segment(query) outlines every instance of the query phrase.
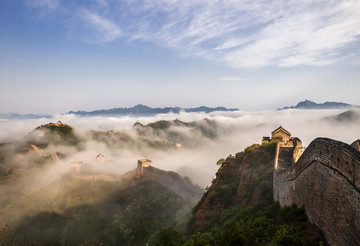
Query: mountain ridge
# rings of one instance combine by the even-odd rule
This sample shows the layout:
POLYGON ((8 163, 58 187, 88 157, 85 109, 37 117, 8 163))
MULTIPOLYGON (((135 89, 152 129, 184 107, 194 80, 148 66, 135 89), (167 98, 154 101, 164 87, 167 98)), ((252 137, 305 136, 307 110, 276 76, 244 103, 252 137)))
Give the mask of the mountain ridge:
POLYGON ((356 108, 360 107, 360 106, 352 105, 347 103, 339 102, 332 102, 316 103, 312 101, 308 100, 303 100, 305 101, 300 101, 297 105, 293 106, 286 106, 282 108, 278 108, 277 110, 297 109, 336 109, 347 108, 351 108, 355 107, 356 108))
MULTIPOLYGON (((82 116, 125 116, 129 115, 134 116, 153 116, 159 114, 173 113, 178 114, 181 112, 193 113, 194 112, 200 112, 209 113, 217 111, 236 111, 240 109, 236 108, 228 108, 221 106, 216 107, 212 107, 202 106, 189 108, 173 107, 158 107, 154 108, 141 104, 134 105, 136 106, 125 108, 127 107, 122 107, 107 109, 101 109, 90 111, 84 111, 80 110, 76 111, 71 111, 73 110, 61 114, 72 114, 82 116)), ((8 113, 0 113, 0 119, 10 119, 15 120, 28 119, 32 119, 51 118, 52 115, 45 114, 31 114, 33 113, 26 114, 22 114, 12 112, 8 113)))
POLYGON ((27 114, 9 113, 3 113, 1 114, 0 115, 0 120, 1 118, 4 119, 21 120, 24 119, 38 119, 45 118, 49 118, 53 117, 51 115, 35 114, 27 114))
POLYGON ((158 114, 175 113, 177 114, 183 111, 188 113, 195 112, 203 112, 208 113, 218 111, 236 111, 240 109, 234 108, 226 108, 221 106, 213 108, 205 106, 203 106, 192 108, 169 107, 159 108, 153 108, 142 104, 138 104, 133 107, 127 108, 119 108, 105 109, 90 111, 70 111, 66 114, 73 114, 83 116, 100 116, 104 115, 108 116, 112 115, 113 116, 124 116, 128 115, 145 116, 152 116, 158 114))

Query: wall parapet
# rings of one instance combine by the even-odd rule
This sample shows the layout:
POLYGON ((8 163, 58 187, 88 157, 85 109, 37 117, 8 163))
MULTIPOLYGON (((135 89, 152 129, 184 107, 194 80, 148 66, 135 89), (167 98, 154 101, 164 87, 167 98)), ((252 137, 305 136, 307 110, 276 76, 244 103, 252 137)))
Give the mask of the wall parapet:
POLYGON ((359 191, 360 189, 360 152, 356 150, 349 145, 342 142, 327 138, 317 138, 311 142, 311 143, 296 163, 295 165, 290 168, 277 170, 275 172, 275 177, 278 182, 290 181, 296 179, 300 174, 302 172, 315 161, 319 162, 336 171, 343 174, 359 191), (358 162, 358 165, 354 164, 358 162))
POLYGON ((331 245, 357 245, 360 241, 360 199, 360 152, 349 145, 338 141, 326 138, 316 138, 308 147, 296 163, 296 164, 287 169, 274 170, 274 200, 279 201, 281 206, 295 204, 299 206, 304 206, 309 219, 311 222, 316 224, 323 232, 331 245))

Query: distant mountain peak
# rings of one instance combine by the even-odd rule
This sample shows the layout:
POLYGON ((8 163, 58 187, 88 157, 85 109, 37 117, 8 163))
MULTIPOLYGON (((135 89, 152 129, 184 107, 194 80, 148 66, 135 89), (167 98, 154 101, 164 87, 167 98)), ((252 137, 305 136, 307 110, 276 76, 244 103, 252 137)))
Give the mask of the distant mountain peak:
POLYGON ((148 109, 151 108, 147 106, 142 104, 138 104, 133 107, 134 108, 138 108, 136 109, 140 108, 144 109, 148 109))
POLYGON ((16 120, 29 119, 36 119, 47 118, 51 118, 51 115, 42 115, 30 114, 26 114, 8 113, 2 113, 4 114, 0 114, 0 119, 12 119, 16 120))
POLYGON ((120 108, 106 109, 91 111, 90 112, 84 111, 71 111, 67 114, 73 114, 83 116, 123 116, 127 115, 146 116, 151 116, 159 114, 173 113, 177 114, 182 111, 187 112, 201 112, 208 113, 218 111, 237 111, 237 108, 230 108, 230 109, 223 107, 218 107, 212 108, 204 106, 193 108, 168 107, 160 108, 153 108, 142 104, 138 104, 133 107, 129 108, 120 108))
POLYGON ((279 110, 294 109, 334 109, 345 108, 360 107, 358 106, 357 106, 341 102, 328 102, 328 101, 324 103, 316 103, 312 101, 308 100, 305 100, 300 102, 294 106, 288 106, 281 108, 277 109, 279 110))
POLYGON ((306 101, 302 101, 298 103, 295 107, 312 107, 317 105, 318 104, 314 102, 309 100, 304 100, 306 101))

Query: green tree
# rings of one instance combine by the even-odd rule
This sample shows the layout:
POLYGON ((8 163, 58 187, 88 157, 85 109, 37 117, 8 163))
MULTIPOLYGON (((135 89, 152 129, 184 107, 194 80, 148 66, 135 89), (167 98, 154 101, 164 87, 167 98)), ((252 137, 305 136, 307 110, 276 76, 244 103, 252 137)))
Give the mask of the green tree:
POLYGON ((183 245, 183 238, 181 233, 176 230, 172 227, 168 227, 159 231, 156 235, 156 239, 157 241, 156 245, 159 246, 178 246, 183 245))

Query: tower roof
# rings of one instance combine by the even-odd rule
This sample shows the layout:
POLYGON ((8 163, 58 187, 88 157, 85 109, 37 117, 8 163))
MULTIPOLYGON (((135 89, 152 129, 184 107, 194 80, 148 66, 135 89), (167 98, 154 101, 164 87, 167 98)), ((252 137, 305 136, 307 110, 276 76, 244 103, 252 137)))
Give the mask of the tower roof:
POLYGON ((284 132, 286 134, 289 136, 291 136, 291 133, 286 130, 281 126, 280 126, 272 132, 272 135, 280 131, 284 132))

